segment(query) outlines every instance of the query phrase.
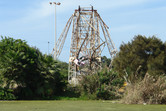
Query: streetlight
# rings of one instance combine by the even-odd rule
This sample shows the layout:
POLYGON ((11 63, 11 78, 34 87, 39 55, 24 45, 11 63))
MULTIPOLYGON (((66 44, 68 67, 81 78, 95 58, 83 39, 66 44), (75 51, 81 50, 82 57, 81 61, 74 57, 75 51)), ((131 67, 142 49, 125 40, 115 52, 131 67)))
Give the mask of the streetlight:
POLYGON ((55 50, 54 55, 54 59, 56 60, 57 59, 56 56, 57 55, 56 52, 57 54, 56 43, 56 5, 60 5, 62 3, 58 2, 59 3, 54 2, 50 2, 49 1, 50 5, 55 5, 55 43, 54 52, 55 50))
POLYGON ((50 42, 48 40, 48 56, 49 54, 49 44, 50 42))

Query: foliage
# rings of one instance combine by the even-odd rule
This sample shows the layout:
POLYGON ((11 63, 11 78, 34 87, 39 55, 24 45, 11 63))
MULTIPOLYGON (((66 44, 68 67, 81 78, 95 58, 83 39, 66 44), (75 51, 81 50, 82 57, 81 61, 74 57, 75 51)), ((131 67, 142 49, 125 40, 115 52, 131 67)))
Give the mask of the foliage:
POLYGON ((0 87, 2 87, 4 82, 3 79, 3 77, 0 71, 0 87))
POLYGON ((12 90, 11 89, 7 89, 3 88, 0 87, 0 100, 15 100, 16 98, 14 95, 12 90))
POLYGON ((53 57, 51 56, 43 55, 38 49, 28 46, 26 42, 22 40, 18 39, 16 40, 12 38, 2 37, 2 39, 0 42, 0 72, 4 79, 5 77, 5 84, 7 84, 3 87, 10 89, 14 89, 14 92, 17 97, 18 95, 18 99, 49 99, 54 95, 60 95, 63 90, 64 86, 65 88, 65 83, 63 79, 65 77, 61 76, 59 63, 60 65, 61 63, 57 61, 54 61, 53 57))
POLYGON ((107 56, 102 56, 101 59, 102 63, 102 67, 109 67, 111 60, 112 59, 105 57, 107 56))
POLYGON ((148 73, 144 76, 146 77, 140 82, 136 84, 134 84, 127 86, 127 91, 123 99, 122 100, 123 103, 130 104, 166 104, 166 76, 160 76, 156 78, 152 76, 151 77, 148 73))
POLYGON ((68 63, 64 62, 58 61, 57 67, 59 68, 59 71, 61 79, 61 83, 62 83, 61 87, 62 87, 64 91, 67 90, 68 78, 68 63))
POLYGON ((166 62, 166 45, 159 39, 154 36, 147 38, 145 36, 137 35, 139 36, 135 36, 135 37, 132 41, 127 43, 128 44, 122 44, 120 47, 120 51, 115 58, 113 62, 113 65, 115 69, 119 74, 120 76, 125 78, 129 83, 134 83, 138 81, 138 80, 142 80, 144 77, 146 72, 148 72, 152 75, 160 75, 164 73, 166 73, 166 66, 165 68, 166 62))
POLYGON ((103 70, 97 73, 96 74, 83 76, 84 77, 80 80, 79 89, 83 97, 84 96, 88 96, 89 99, 103 99, 107 100, 120 98, 120 93, 119 95, 118 90, 123 84, 123 80, 119 78, 117 74, 113 71, 109 71, 106 69, 103 70))

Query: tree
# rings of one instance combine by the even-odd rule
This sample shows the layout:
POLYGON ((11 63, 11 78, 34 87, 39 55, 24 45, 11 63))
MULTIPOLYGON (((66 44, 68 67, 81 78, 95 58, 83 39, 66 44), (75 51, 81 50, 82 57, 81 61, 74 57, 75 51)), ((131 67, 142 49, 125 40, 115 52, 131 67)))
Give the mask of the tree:
POLYGON ((113 61, 113 65, 116 71, 129 82, 134 82, 138 80, 143 79, 147 71, 149 74, 156 75, 160 75, 166 73, 166 66, 165 68, 166 62, 166 45, 159 39, 154 36, 148 38, 144 36, 138 35, 139 36, 135 36, 135 37, 132 41, 127 43, 128 44, 123 44, 120 46, 120 50, 119 52, 113 61))
POLYGON ((59 65, 59 62, 55 61, 52 57, 52 56, 43 55, 38 49, 28 46, 26 42, 22 40, 18 39, 9 38, 5 37, 4 39, 2 36, 2 40, 0 42, 0 72, 4 79, 5 77, 6 86, 4 87, 14 89, 14 92, 17 97, 18 95, 18 99, 39 99, 44 98, 48 99, 55 95, 56 94, 60 94, 63 89, 64 85, 63 81, 61 80, 63 79, 60 73, 59 65))
POLYGON ((109 67, 110 63, 111 63, 111 59, 106 57, 107 56, 102 56, 101 59, 102 63, 102 67, 109 67))

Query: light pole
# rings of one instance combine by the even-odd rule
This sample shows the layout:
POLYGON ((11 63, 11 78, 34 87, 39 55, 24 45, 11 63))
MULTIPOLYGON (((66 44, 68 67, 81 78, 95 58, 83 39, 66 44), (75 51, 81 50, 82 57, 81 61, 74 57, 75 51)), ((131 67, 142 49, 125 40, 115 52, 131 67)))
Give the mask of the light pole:
POLYGON ((56 59, 57 52, 56 45, 56 5, 60 5, 62 3, 58 2, 59 3, 53 2, 49 2, 51 6, 53 3, 55 6, 55 41, 54 52, 55 50, 54 54, 54 58, 56 61, 57 57, 56 59))
POLYGON ((48 56, 49 54, 49 40, 48 42, 48 56))

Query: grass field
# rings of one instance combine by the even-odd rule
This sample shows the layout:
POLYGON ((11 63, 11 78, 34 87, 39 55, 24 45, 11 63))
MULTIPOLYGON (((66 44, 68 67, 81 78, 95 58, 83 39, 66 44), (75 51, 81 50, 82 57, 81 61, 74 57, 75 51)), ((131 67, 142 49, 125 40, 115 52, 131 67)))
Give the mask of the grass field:
POLYGON ((114 103, 110 101, 0 101, 0 111, 166 111, 166 105, 126 105, 122 104, 114 103))

